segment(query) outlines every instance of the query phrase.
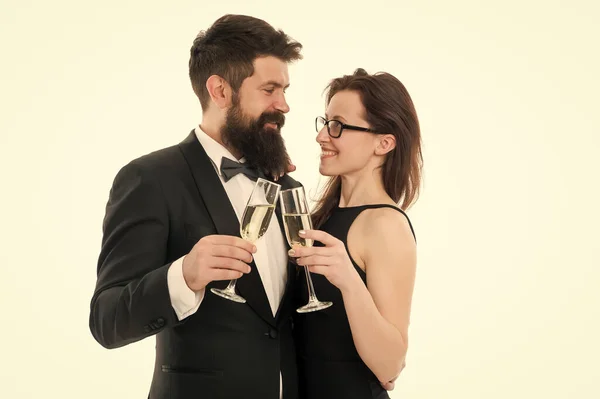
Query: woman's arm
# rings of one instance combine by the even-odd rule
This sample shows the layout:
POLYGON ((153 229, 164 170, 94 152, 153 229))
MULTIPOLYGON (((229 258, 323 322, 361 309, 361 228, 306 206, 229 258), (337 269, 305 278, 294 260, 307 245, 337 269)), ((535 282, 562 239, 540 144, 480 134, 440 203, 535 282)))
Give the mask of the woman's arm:
POLYGON ((356 348, 363 361, 373 372, 381 382, 387 382, 396 378, 402 369, 408 345, 408 329, 416 266, 416 246, 407 219, 397 211, 388 208, 372 209, 358 232, 363 243, 360 255, 366 266, 367 278, 367 287, 363 282, 351 262, 343 243, 325 232, 315 230, 307 231, 303 236, 322 242, 326 247, 297 248, 289 255, 298 257, 297 264, 302 265, 309 265, 309 271, 323 275, 341 291, 356 348))
POLYGON ((361 256, 366 266, 367 280, 367 287, 358 279, 354 279, 354 284, 347 287, 340 287, 342 294, 355 345, 360 356, 381 382, 391 381, 401 373, 408 346, 408 330, 416 267, 416 246, 406 217, 398 212, 388 208, 370 210, 371 215, 365 219, 365 234, 360 234, 364 244, 361 256))

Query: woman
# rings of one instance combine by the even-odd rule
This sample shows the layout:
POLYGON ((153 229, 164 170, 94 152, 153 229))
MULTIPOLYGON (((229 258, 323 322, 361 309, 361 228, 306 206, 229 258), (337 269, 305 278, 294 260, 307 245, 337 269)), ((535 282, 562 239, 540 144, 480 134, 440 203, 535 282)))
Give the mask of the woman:
MULTIPOLYGON (((359 68, 354 74, 335 79, 328 86, 326 115, 317 119, 317 141, 322 148, 319 170, 322 175, 331 177, 313 215, 314 230, 305 231, 304 238, 316 240, 313 247, 294 247, 289 251, 299 265, 307 267, 312 273, 315 291, 321 301, 333 301, 333 306, 313 313, 297 314, 295 320, 299 357, 301 397, 313 399, 390 398, 381 384, 395 379, 402 369, 407 350, 409 321, 416 266, 416 244, 411 224, 403 210, 413 203, 419 192, 422 162, 419 123, 411 98, 401 82, 388 73, 369 74, 359 68)), ((302 305, 307 301, 307 287, 304 281, 299 288, 298 297, 302 305)))

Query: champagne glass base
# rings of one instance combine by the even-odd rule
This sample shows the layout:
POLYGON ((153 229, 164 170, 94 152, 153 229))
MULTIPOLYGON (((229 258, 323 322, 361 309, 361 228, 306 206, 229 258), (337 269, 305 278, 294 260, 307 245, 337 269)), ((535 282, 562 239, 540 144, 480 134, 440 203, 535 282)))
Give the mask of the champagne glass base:
POLYGON ((211 292, 226 299, 239 303, 246 303, 246 300, 242 297, 234 292, 230 291, 231 290, 223 289, 211 288, 211 292))
POLYGON ((299 313, 306 313, 313 312, 325 309, 331 306, 333 302, 323 302, 316 300, 314 301, 310 301, 305 305, 295 310, 299 313))

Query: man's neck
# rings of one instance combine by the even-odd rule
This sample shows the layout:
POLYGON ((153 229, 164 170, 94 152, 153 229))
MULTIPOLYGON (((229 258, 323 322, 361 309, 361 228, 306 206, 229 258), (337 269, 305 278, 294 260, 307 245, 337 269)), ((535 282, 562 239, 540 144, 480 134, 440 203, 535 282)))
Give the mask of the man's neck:
POLYGON ((225 144, 222 137, 221 129, 222 125, 215 123, 211 123, 203 119, 202 123, 198 127, 206 134, 218 143, 227 149, 236 159, 240 159, 243 155, 238 151, 225 144))

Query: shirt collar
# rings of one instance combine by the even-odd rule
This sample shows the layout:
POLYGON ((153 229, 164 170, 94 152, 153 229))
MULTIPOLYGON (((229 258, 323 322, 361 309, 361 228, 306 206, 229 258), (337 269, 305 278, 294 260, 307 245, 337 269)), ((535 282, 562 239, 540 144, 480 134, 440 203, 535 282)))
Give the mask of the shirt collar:
POLYGON ((195 129, 195 134, 198 140, 203 147, 213 164, 217 173, 221 176, 220 167, 221 163, 221 159, 224 157, 228 158, 237 162, 244 163, 246 158, 237 159, 224 146, 215 140, 207 134, 198 126, 195 129))

